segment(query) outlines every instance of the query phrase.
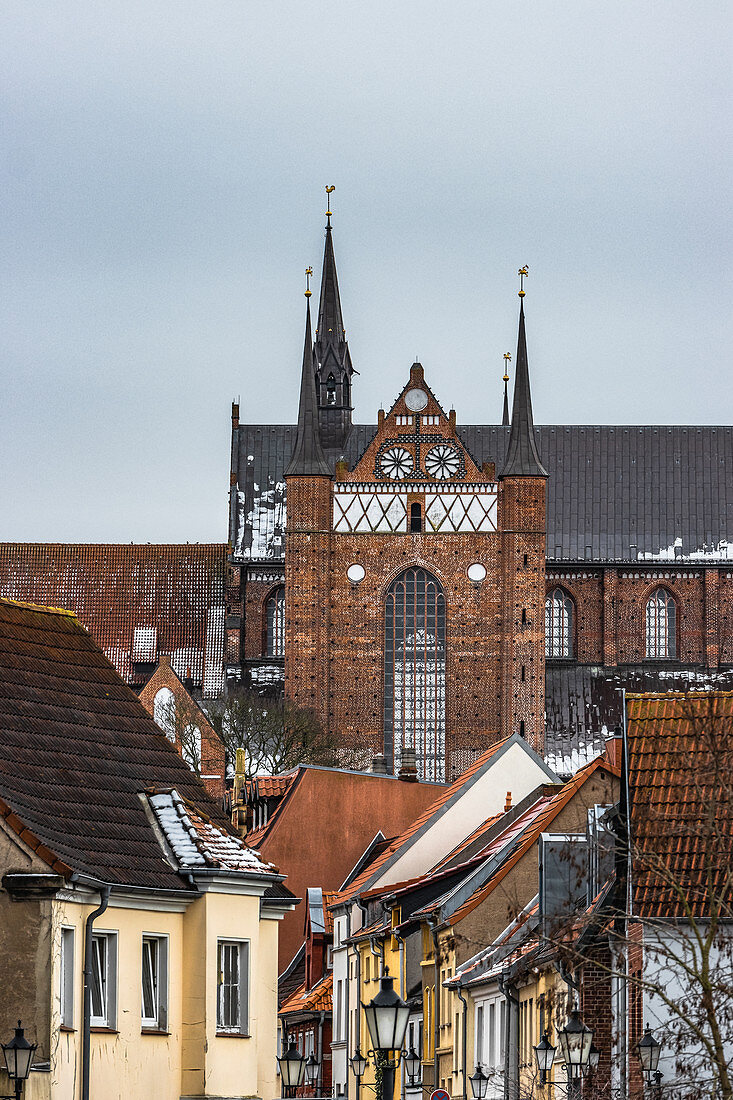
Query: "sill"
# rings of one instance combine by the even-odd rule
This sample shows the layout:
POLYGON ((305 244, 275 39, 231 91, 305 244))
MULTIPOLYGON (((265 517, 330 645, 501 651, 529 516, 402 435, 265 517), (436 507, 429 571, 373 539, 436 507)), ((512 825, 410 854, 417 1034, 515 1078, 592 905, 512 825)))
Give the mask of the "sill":
POLYGON ((65 1024, 61 1024, 59 1028, 60 1032, 65 1033, 73 1033, 77 1030, 73 1027, 65 1024))
POLYGON ((104 1026, 92 1025, 90 1028, 90 1033, 97 1034, 104 1034, 115 1035, 120 1034, 116 1028, 112 1028, 108 1026, 104 1026))
POLYGON ((171 1034, 169 1031, 153 1027, 145 1027, 145 1026, 141 1028, 141 1035, 162 1036, 168 1036, 171 1034))
POLYGON ((217 1030, 215 1034, 217 1038, 249 1039, 251 1034, 238 1031, 217 1030))

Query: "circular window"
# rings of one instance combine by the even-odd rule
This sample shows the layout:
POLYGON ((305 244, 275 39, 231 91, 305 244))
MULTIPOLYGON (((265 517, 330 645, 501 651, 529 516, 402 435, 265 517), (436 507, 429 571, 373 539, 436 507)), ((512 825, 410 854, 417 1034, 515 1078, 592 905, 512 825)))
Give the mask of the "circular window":
POLYGON ((383 475, 393 480, 401 480, 407 477, 412 472, 414 465, 413 457, 409 451, 402 447, 391 447, 385 451, 381 457, 380 468, 383 475))
POLYGON ((408 409, 413 412, 420 412, 425 409, 428 403, 428 396, 423 390, 415 388, 408 391, 405 395, 405 403, 408 409))
POLYGON ((349 581, 353 584, 358 584, 365 578, 365 569, 360 563, 354 563, 347 568, 346 574, 349 581))
POLYGON ((430 449, 425 459, 425 468, 431 476, 439 480, 445 480, 455 476, 460 466, 460 453, 453 447, 446 444, 441 444, 430 449))
POLYGON ((467 570, 468 579, 473 583, 480 583, 485 579, 487 571, 483 564, 477 562, 471 564, 467 570))

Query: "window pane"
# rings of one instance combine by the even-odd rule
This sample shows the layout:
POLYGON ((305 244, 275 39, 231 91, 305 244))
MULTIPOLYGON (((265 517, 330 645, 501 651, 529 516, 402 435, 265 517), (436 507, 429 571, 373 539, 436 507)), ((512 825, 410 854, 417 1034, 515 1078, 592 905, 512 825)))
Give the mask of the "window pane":
POLYGON ((676 656, 676 605, 674 599, 669 591, 663 588, 659 588, 653 592, 646 605, 646 657, 651 658, 672 658, 676 656))
POLYGON ((91 994, 92 1004, 91 1015, 98 1020, 106 1020, 106 981, 107 959, 107 944, 106 937, 94 936, 92 940, 92 971, 91 994))
POLYGON ((545 640, 546 658, 573 658, 573 615, 574 607, 572 599, 562 588, 556 588, 547 595, 545 606, 545 640))
POLYGON ((142 988, 143 994, 142 1013, 144 1020, 157 1022, 158 996, 158 953, 159 945, 156 939, 143 939, 142 973, 142 988))
POLYGON ((285 597, 284 588, 279 588, 267 599, 266 610, 266 655, 279 657, 284 655, 285 613, 285 597))

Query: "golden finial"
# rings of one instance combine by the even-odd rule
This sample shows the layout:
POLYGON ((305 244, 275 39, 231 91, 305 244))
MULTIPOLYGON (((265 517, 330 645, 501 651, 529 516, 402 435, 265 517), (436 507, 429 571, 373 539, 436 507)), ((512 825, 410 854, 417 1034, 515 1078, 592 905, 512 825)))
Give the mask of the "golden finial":
POLYGON ((332 215, 332 212, 330 208, 330 197, 331 193, 335 190, 335 184, 330 186, 326 186, 325 190, 327 194, 327 208, 326 215, 329 220, 329 226, 330 224, 330 219, 332 215))
POLYGON ((504 383, 509 381, 508 368, 509 364, 512 359, 511 352, 506 352, 503 357, 505 362, 505 372, 503 378, 504 383))
POLYGON ((525 296, 525 292, 523 288, 523 282, 525 277, 528 277, 529 270, 527 265, 523 266, 525 267, 519 269, 518 274, 520 278, 520 290, 518 294, 521 298, 525 296))
POLYGON ((306 283, 306 289, 305 294, 306 298, 310 297, 312 293, 310 290, 310 278, 313 274, 313 270, 311 266, 305 269, 306 283))

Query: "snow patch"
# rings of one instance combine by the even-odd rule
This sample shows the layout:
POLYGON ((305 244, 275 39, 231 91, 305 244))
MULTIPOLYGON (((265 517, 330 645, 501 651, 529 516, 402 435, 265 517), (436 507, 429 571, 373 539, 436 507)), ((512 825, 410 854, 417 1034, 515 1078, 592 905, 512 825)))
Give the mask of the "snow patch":
POLYGON ((682 537, 678 536, 670 546, 660 548, 657 552, 643 551, 637 551, 637 561, 673 561, 682 559, 696 561, 733 561, 733 542, 723 539, 716 544, 708 545, 692 550, 684 550, 682 537))

